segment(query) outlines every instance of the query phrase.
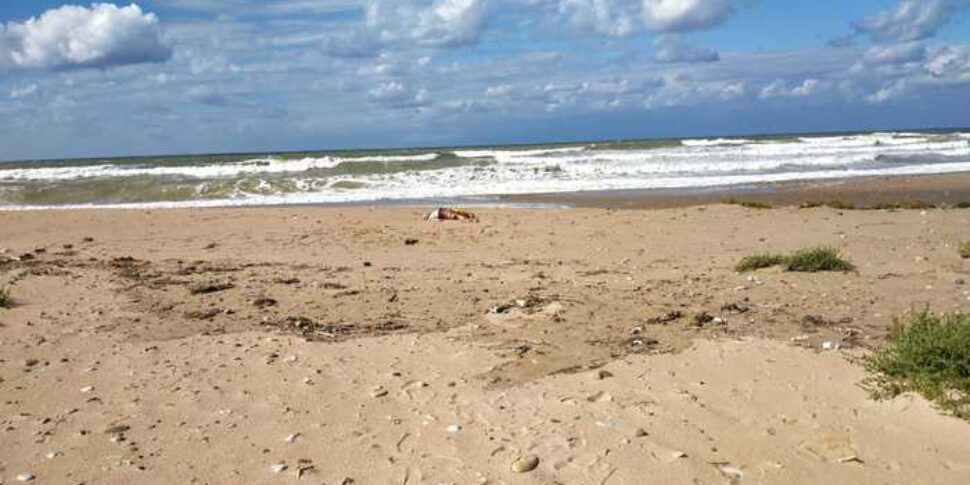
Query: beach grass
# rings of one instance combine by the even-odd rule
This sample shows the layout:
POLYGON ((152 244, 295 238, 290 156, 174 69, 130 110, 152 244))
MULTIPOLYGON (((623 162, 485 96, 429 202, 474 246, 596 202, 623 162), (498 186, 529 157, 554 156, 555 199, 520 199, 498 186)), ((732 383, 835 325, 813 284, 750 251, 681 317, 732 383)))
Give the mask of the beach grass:
POLYGON ((763 254, 746 257, 736 265, 736 270, 740 272, 755 270, 776 266, 784 266, 787 271, 800 272, 845 271, 852 271, 856 267, 850 262, 842 258, 838 250, 831 247, 817 247, 813 248, 800 250, 788 255, 770 254, 763 254))
POLYGON ((773 209, 774 207, 771 203, 759 201, 732 199, 734 198, 723 201, 726 205, 735 205, 751 209, 773 209))
POLYGON ((958 253, 962 258, 966 259, 970 259, 970 241, 965 241, 958 244, 958 253))
POLYGON ((11 305, 12 301, 11 295, 7 289, 0 288, 0 308, 7 308, 11 305))
POLYGON ((963 419, 970 419, 970 314, 957 313, 946 315, 936 315, 925 309, 912 312, 905 317, 902 323, 898 318, 891 330, 887 347, 866 358, 866 368, 875 375, 870 382, 877 397, 893 397, 905 392, 917 392, 944 409, 963 419))
POLYGON ((744 258, 735 268, 740 272, 761 269, 781 265, 785 263, 785 256, 774 254, 759 254, 744 258))

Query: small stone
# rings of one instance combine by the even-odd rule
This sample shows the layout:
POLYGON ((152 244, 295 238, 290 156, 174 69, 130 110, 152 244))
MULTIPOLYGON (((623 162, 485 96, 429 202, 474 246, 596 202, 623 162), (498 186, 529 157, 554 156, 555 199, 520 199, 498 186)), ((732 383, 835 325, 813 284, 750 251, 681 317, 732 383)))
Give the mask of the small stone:
POLYGON ((30 358, 32 359, 25 359, 23 363, 24 367, 29 367, 27 368, 33 367, 40 363, 38 359, 34 359, 30 358))
POLYGON ((671 453, 671 458, 674 459, 680 459, 687 458, 688 454, 685 452, 680 450, 676 450, 671 453))
POLYGON ((526 455, 516 458, 511 465, 511 470, 516 473, 527 473, 537 469, 540 459, 535 455, 526 455))
POLYGON ((382 387, 379 387, 374 389, 371 393, 371 397, 376 398, 385 397, 388 393, 387 389, 386 389, 382 387))
POLYGON ((415 245, 419 243, 419 240, 415 238, 408 238, 404 241, 406 246, 411 246, 415 245))
POLYGON ((285 465, 287 464, 280 462, 282 463, 278 463, 270 465, 270 469, 274 474, 278 474, 283 472, 287 470, 289 465, 285 465))
POLYGON ((959 278, 954 281, 955 286, 956 285, 963 285, 966 283, 964 279, 960 278, 959 278))
POLYGON ((599 370, 598 374, 598 378, 601 380, 613 377, 614 374, 606 370, 599 370))
POLYGON ((34 480, 37 477, 32 473, 28 472, 24 472, 17 475, 16 480, 22 482, 26 482, 34 480))
POLYGON ((643 437, 650 436, 648 432, 642 428, 637 428, 633 434, 637 437, 643 437))

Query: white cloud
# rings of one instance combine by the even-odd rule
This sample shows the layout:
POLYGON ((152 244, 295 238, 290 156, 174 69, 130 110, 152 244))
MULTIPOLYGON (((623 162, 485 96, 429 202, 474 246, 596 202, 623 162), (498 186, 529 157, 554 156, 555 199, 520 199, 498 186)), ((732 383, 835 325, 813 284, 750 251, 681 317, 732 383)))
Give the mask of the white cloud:
POLYGON ((621 37, 635 34, 641 30, 641 6, 639 2, 626 0, 560 0, 559 5, 559 14, 575 29, 615 37, 621 37))
POLYGON ((655 60, 664 63, 687 63, 714 62, 720 60, 719 52, 713 48, 698 47, 691 44, 679 36, 675 35, 663 35, 656 38, 653 43, 654 55, 655 60))
POLYGON ((437 0, 433 2, 409 0, 376 0, 368 6, 366 14, 366 28, 376 34, 381 41, 388 43, 398 43, 415 42, 423 46, 438 47, 454 47, 475 44, 485 27, 490 9, 488 0, 437 0))
POLYGON ((35 94, 38 90, 38 86, 35 82, 24 86, 11 89, 9 96, 12 99, 18 99, 26 97, 35 94))
POLYGON ((431 103, 430 94, 427 89, 412 90, 402 82, 396 81, 390 81, 381 84, 367 92, 369 102, 390 108, 419 108, 429 106, 431 103))
POLYGON ((504 97, 509 95, 512 91, 513 87, 507 84, 502 85, 490 86, 485 90, 485 95, 489 97, 504 97))
POLYGON ((570 25, 579 30, 615 37, 623 37, 639 33, 645 28, 660 32, 672 33, 706 29, 720 25, 728 19, 734 11, 732 0, 559 0, 559 15, 570 25))
POLYGON ((939 28, 948 23, 955 11, 966 7, 966 2, 951 0, 902 0, 895 8, 875 14, 853 24, 857 33, 867 35, 877 41, 899 41, 904 42, 920 40, 934 36, 939 28))
POLYGON ((730 17, 734 10, 730 0, 643 0, 643 13, 646 24, 653 29, 664 32, 679 32, 711 28, 722 24, 730 17))
POLYGON ((121 65, 165 61, 172 57, 172 48, 163 41, 157 17, 150 13, 144 13, 138 5, 134 4, 122 8, 111 4, 94 4, 89 8, 69 5, 49 10, 37 18, 32 18, 22 23, 11 22, 0 26, 0 67, 29 69, 100 68, 121 65))
POLYGON ((807 78, 800 84, 792 86, 784 81, 779 79, 772 82, 763 87, 758 96, 763 99, 778 98, 805 98, 823 93, 832 89, 834 85, 829 81, 821 80, 813 78, 807 78))
POLYGON ((877 45, 870 48, 865 53, 863 59, 866 64, 873 65, 898 64, 913 62, 920 62, 926 58, 927 50, 923 45, 915 42, 887 45, 877 45))

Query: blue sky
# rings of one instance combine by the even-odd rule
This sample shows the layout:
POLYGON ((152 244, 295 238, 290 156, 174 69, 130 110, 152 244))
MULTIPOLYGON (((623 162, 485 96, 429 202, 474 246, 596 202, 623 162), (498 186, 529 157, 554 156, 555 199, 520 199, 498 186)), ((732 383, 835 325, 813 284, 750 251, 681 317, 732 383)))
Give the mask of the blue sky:
POLYGON ((43 0, 2 2, 0 14, 0 159, 473 144, 786 132, 970 126, 970 0, 147 0, 134 4, 74 4, 43 0))

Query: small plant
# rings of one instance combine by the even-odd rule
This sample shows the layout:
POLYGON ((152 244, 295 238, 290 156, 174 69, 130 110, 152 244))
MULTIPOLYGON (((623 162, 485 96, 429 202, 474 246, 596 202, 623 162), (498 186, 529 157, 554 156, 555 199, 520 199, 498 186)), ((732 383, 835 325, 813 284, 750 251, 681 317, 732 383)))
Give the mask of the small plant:
POLYGON ((0 287, 0 308, 8 308, 11 303, 11 298, 10 294, 8 290, 0 287))
POLYGON ((819 247, 811 249, 800 250, 785 258, 784 263, 788 271, 805 272, 834 271, 850 271, 854 269, 853 264, 841 258, 838 250, 830 247, 819 247))
POLYGON ((849 271, 855 268, 853 264, 841 258, 837 249, 826 247, 818 247, 798 251, 789 255, 765 254, 750 256, 745 258, 736 266, 736 270, 740 272, 776 266, 784 266, 787 271, 800 272, 843 271, 849 271))
POLYGON ((748 200, 728 199, 723 203, 730 205, 737 205, 745 208, 756 209, 772 209, 775 207, 771 204, 766 202, 748 200))
POLYGON ((897 319, 891 330, 888 346, 865 360, 867 370, 874 374, 870 382, 877 397, 892 397, 911 390, 917 392, 946 410, 963 419, 970 419, 970 314, 935 315, 927 309, 908 314, 905 325, 897 319))
POLYGON ((934 209, 938 207, 936 204, 934 204, 919 200, 909 200, 905 201, 883 202, 868 207, 868 209, 875 210, 900 210, 904 209, 911 210, 919 210, 934 209))
POLYGON ((781 255, 771 254, 761 254, 744 258, 736 267, 736 270, 740 272, 761 269, 781 265, 785 263, 785 257, 781 255))
POLYGON ((957 203, 953 205, 954 208, 959 209, 970 209, 970 201, 963 201, 957 203))
POLYGON ((966 259, 970 259, 970 241, 966 241, 958 244, 958 253, 962 258, 966 259))

